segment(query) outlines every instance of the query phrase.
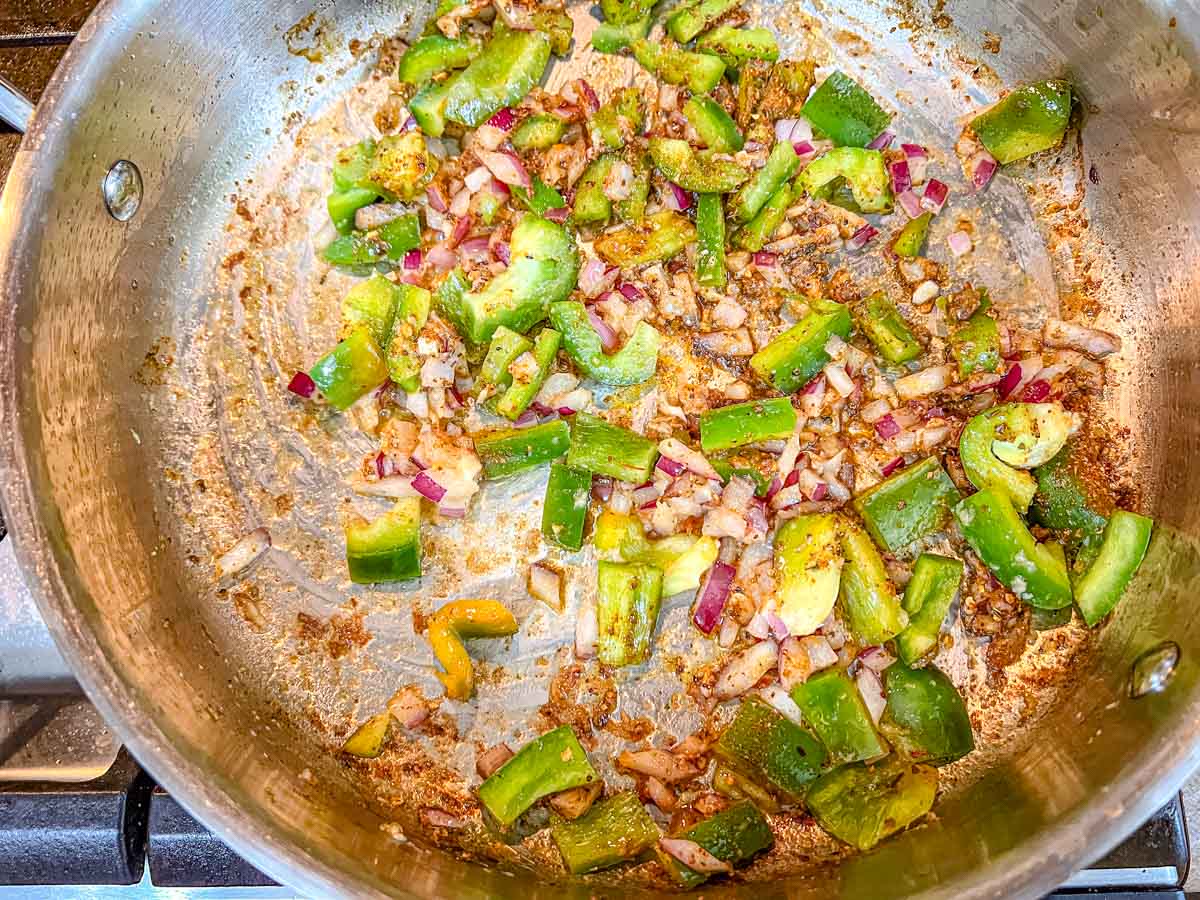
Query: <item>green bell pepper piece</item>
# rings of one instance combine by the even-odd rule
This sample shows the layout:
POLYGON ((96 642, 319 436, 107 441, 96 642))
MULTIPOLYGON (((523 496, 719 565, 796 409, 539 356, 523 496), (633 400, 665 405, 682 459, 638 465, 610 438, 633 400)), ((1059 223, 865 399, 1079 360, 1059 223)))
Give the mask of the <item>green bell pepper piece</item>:
POLYGON ((765 244, 771 241, 775 233, 783 222, 795 196, 790 185, 786 184, 778 189, 752 220, 744 225, 734 236, 734 244, 742 249, 753 252, 761 250, 765 244))
POLYGON ((696 222, 698 237, 696 264, 697 283, 703 287, 720 288, 726 284, 725 250, 725 217, 720 194, 699 194, 696 222))
POLYGON ((541 529, 543 536, 549 541, 570 550, 581 550, 586 519, 590 504, 592 473, 573 469, 556 461, 551 466, 544 502, 541 529))
POLYGON ((451 80, 440 82, 431 82, 423 86, 413 95, 408 104, 409 110, 423 133, 433 137, 441 137, 445 131, 445 116, 451 80))
POLYGON ((421 38, 406 50, 398 65, 396 78, 402 82, 417 85, 423 84, 439 73, 467 66, 480 51, 480 41, 467 38, 449 38, 439 33, 421 38))
POLYGON ((593 32, 591 42, 593 49, 599 53, 614 54, 629 47, 637 40, 645 39, 649 33, 652 23, 652 16, 646 14, 641 19, 625 24, 600 23, 593 32))
POLYGON ((897 235, 891 245, 891 250, 895 255, 906 258, 914 258, 920 256, 926 241, 929 229, 933 216, 933 212, 927 211, 916 218, 909 221, 897 235))
POLYGON ((624 25, 640 20, 649 14, 655 5, 656 0, 600 0, 601 12, 606 22, 615 25, 624 25))
POLYGON ((522 151, 547 149, 560 141, 566 131, 567 123, 558 116, 548 113, 533 114, 523 120, 511 133, 510 139, 515 149, 522 151))
POLYGON ((915 761, 936 766, 946 765, 970 753, 974 748, 972 728, 965 703, 950 679, 933 665, 920 669, 911 669, 896 663, 887 669, 885 675, 887 702, 881 724, 882 730, 899 752, 915 761))
POLYGON ((715 458, 708 461, 720 476, 722 483, 726 484, 734 475, 742 477, 754 483, 756 496, 765 497, 769 491, 771 482, 769 478, 760 470, 747 465, 738 465, 728 459, 715 458))
POLYGON ((702 578, 717 559, 719 543, 711 537, 682 534, 674 535, 652 542, 646 539, 640 520, 635 515, 625 515, 605 510, 596 521, 593 542, 601 558, 624 563, 648 563, 663 570, 663 597, 670 597, 687 590, 697 590, 702 578))
POLYGON ((622 221, 634 225, 641 225, 644 221, 650 187, 651 163, 649 157, 638 149, 627 154, 627 160, 633 171, 633 177, 628 198, 616 202, 617 214, 622 221))
POLYGON ((613 95, 609 102, 603 105, 592 118, 589 123, 590 127, 609 149, 618 150, 625 146, 630 137, 640 134, 644 126, 644 113, 641 93, 635 88, 623 88, 613 95))
POLYGON ((980 489, 989 488, 1005 494, 1022 514, 1028 509, 1037 488, 1035 479, 1023 468, 1031 468, 1051 460, 1065 444, 1077 420, 1057 403, 1038 404, 1006 403, 989 409, 969 420, 960 437, 959 451, 965 473, 973 485, 980 489))
POLYGON ((1035 607, 1053 609, 1069 606, 1072 600, 1072 588, 1064 562, 1044 545, 1036 542, 1005 493, 992 489, 985 489, 961 501, 955 508, 955 514, 965 538, 991 572, 1019 598, 1035 607))
POLYGON ((831 360, 824 348, 830 337, 836 334, 844 339, 849 337, 852 327, 850 311, 845 305, 821 299, 811 302, 809 313, 795 325, 778 336, 751 357, 749 364, 758 377, 783 393, 792 393, 801 388, 820 372, 831 360))
POLYGON ((704 453, 734 448, 764 441, 789 438, 795 427, 797 416, 789 398, 783 397, 744 402, 705 411, 700 418, 701 446, 704 453))
POLYGON ((666 83, 686 86, 693 94, 703 94, 713 89, 720 82, 725 70, 725 63, 718 57, 707 54, 688 52, 669 42, 655 43, 645 39, 638 39, 631 44, 632 53, 639 64, 666 83))
POLYGON ((395 286, 396 292, 395 314, 386 347, 386 360, 391 380, 407 392, 413 392, 420 389, 420 370, 422 362, 416 351, 417 338, 427 322, 432 306, 432 296, 429 291, 417 286, 402 283, 395 286))
POLYGON ((596 613, 598 626, 597 657, 601 663, 616 667, 646 663, 651 656, 651 643, 661 604, 663 573, 658 567, 646 564, 626 564, 600 560, 598 564, 596 613))
POLYGON ((551 305, 550 316, 552 324, 563 335, 563 349, 583 374, 601 384, 623 386, 643 383, 654 375, 661 335, 646 322, 639 322, 630 338, 621 349, 612 354, 605 353, 599 336, 589 320, 584 305, 576 301, 562 301, 551 305))
POLYGON ((417 214, 400 216, 372 231, 357 231, 337 237, 322 252, 323 259, 333 265, 352 267, 370 266, 383 261, 400 262, 408 251, 420 247, 420 226, 417 214))
POLYGON ((341 149, 335 157, 332 173, 335 192, 344 192, 359 188, 378 188, 370 182, 368 175, 376 148, 375 140, 365 139, 357 144, 341 149))
POLYGON ((805 721, 818 736, 828 752, 830 762, 835 765, 877 758, 887 753, 888 747, 876 731, 869 713, 855 683, 841 671, 832 669, 818 673, 792 689, 791 696, 803 713, 805 721))
POLYGON ((778 615, 792 634, 805 635, 815 632, 831 614, 837 601, 844 560, 839 534, 838 517, 832 514, 810 514, 796 516, 779 526, 774 537, 774 566, 778 615))
POLYGON ((539 176, 534 175, 532 181, 532 190, 527 190, 521 186, 515 185, 510 187, 511 194, 527 209, 539 216, 543 215, 548 210, 566 207, 566 202, 559 191, 546 183, 539 176))
POLYGON ((789 803, 800 802, 809 784, 819 776, 825 761, 825 750, 817 740, 800 726, 790 721, 758 697, 750 697, 743 701, 734 719, 719 737, 713 748, 714 754, 731 768, 748 779, 780 795, 789 803))
POLYGON ((734 190, 748 179, 749 173, 735 162, 717 157, 713 151, 695 151, 686 141, 669 138, 650 138, 649 151, 656 167, 666 178, 686 190, 704 193, 726 193, 734 190))
MULTIPOLYGON (((742 801, 693 826, 676 837, 698 844, 715 857, 736 867, 747 862, 759 853, 773 847, 774 837, 769 822, 752 802, 742 801)), ((660 849, 658 855, 661 863, 674 880, 686 889, 693 889, 707 880, 712 874, 693 870, 660 849)))
POLYGON ((557 815, 552 818, 550 833, 570 873, 576 875, 584 874, 612 867, 635 859, 655 846, 660 837, 659 829, 634 792, 624 792, 596 802, 590 810, 575 820, 567 820, 557 815))
POLYGON ((355 214, 357 210, 373 203, 381 196, 377 187, 355 187, 346 190, 334 191, 327 197, 327 209, 337 232, 341 235, 349 235, 354 231, 355 214))
POLYGON ((509 825, 538 800, 551 794, 590 784, 599 778, 571 727, 563 725, 526 744, 516 754, 480 785, 478 790, 480 801, 494 818, 503 825, 509 825))
POLYGON ((576 183, 572 217, 576 223, 607 223, 612 213, 612 203, 604 191, 605 182, 619 158, 614 154, 609 153, 600 156, 589 164, 576 183))
POLYGON ((369 174, 371 182, 398 198, 410 201, 422 196, 438 170, 438 159, 427 149, 424 136, 418 131, 410 131, 404 134, 384 137, 377 143, 369 174))
POLYGON ((719 760, 713 770, 711 781, 713 791, 734 801, 748 800, 765 813, 778 813, 781 808, 779 801, 768 791, 719 760))
POLYGON ((987 150, 1001 164, 1012 162, 1061 144, 1070 118, 1072 99, 1072 86, 1064 80, 1048 80, 1026 86, 1012 92, 972 121, 971 126, 987 150))
POLYGON ((779 58, 779 48, 774 34, 767 28, 736 28, 729 26, 718 26, 700 37, 696 44, 696 49, 701 52, 710 53, 721 58, 729 68, 738 68, 750 60, 762 60, 773 62, 779 58))
POLYGON ((657 446, 654 442, 632 431, 609 423, 603 419, 588 413, 580 413, 573 417, 570 445, 566 461, 570 467, 634 484, 642 484, 649 480, 658 456, 657 446))
POLYGON ((647 263, 669 260, 696 239, 696 228, 688 218, 670 210, 662 210, 645 217, 640 225, 630 225, 605 233, 596 239, 594 247, 599 257, 609 264, 627 268, 647 263))
POLYGON ((494 333, 477 380, 477 384, 481 391, 489 387, 507 389, 512 383, 512 375, 507 371, 514 361, 524 353, 533 350, 533 341, 504 326, 499 326, 494 333))
POLYGON ((860 763, 840 768, 826 774, 813 785, 806 798, 807 805, 820 826, 841 840, 863 851, 869 850, 886 838, 902 830, 928 813, 932 807, 937 792, 938 776, 935 768, 894 757, 875 766, 860 763))
POLYGON ((960 378, 965 378, 977 372, 989 373, 998 371, 1001 366, 1000 339, 998 326, 990 311, 991 304, 986 292, 982 292, 981 301, 977 309, 964 323, 951 334, 949 340, 951 352, 958 364, 960 378))
POLYGON ((895 365, 913 360, 921 355, 923 348, 913 335, 903 317, 882 291, 868 297, 856 311, 856 320, 859 330, 865 334, 885 360, 895 365))
POLYGON ((465 69, 451 78, 446 98, 445 115, 450 120, 471 128, 481 125, 500 109, 517 105, 542 78, 549 62, 551 51, 550 38, 542 32, 507 30, 495 33, 478 57, 465 69))
POLYGON ((1087 461, 1079 457, 1078 446, 1069 441, 1054 458, 1033 470, 1037 485, 1037 490, 1029 510, 1030 519, 1045 527, 1056 531, 1070 552, 1079 554, 1077 558, 1090 556, 1099 548, 1108 519, 1100 510, 1112 508, 1111 499, 1099 496, 1101 488, 1094 479, 1085 479, 1080 475, 1087 461))
POLYGON ((943 529, 949 522, 951 508, 960 498, 957 490, 936 457, 930 457, 899 471, 860 494, 853 502, 854 508, 862 518, 866 529, 879 546, 892 553, 898 553, 919 539, 943 529))
POLYGON ((740 5, 741 0, 686 0, 674 9, 667 19, 665 26, 669 34, 681 44, 685 44, 710 27, 730 10, 740 5))
POLYGON ((341 334, 347 336, 359 328, 366 328, 378 346, 383 347, 387 345, 391 333, 399 291, 393 283, 381 275, 375 274, 370 278, 356 284, 343 298, 340 309, 342 327, 341 334))
POLYGON ((519 380, 513 375, 513 382, 496 403, 496 412, 500 415, 514 421, 521 415, 534 399, 553 366, 561 341, 561 334, 550 328, 545 328, 537 334, 532 351, 532 356, 537 366, 536 371, 530 377, 519 380))
POLYGON ((497 479, 506 477, 557 459, 567 452, 571 441, 570 430, 566 422, 560 419, 527 428, 497 431, 475 439, 475 448, 483 467, 484 479, 497 479))
POLYGON ((744 140, 736 124, 723 107, 710 97, 703 95, 697 95, 690 98, 683 106, 683 113, 708 149, 721 153, 735 153, 743 148, 744 140))
POLYGON ((1140 565, 1147 551, 1153 528, 1153 519, 1118 509, 1109 519, 1098 554, 1088 570, 1075 584, 1075 600, 1088 627, 1094 626, 1116 606, 1140 565))
POLYGON ((888 575, 886 567, 873 541, 865 530, 850 518, 843 518, 840 523, 840 535, 845 558, 840 587, 840 598, 851 632, 863 643, 869 645, 882 644, 902 631, 908 623, 895 587, 888 575))
POLYGON ((869 93, 850 77, 839 71, 834 71, 813 93, 804 104, 801 114, 821 133, 842 147, 864 148, 888 127, 892 117, 879 106, 869 93))
POLYGON ((751 221, 762 209, 770 199, 799 169, 800 159, 790 141, 777 141, 774 146, 763 168, 758 171, 753 178, 744 185, 730 203, 730 216, 733 221, 743 223, 751 221))
POLYGON ((476 346, 487 343, 501 324, 519 332, 524 332, 547 316, 550 305, 565 298, 574 289, 579 268, 579 256, 570 233, 562 226, 535 215, 525 215, 511 234, 509 266, 479 291, 465 294, 458 298, 439 294, 439 310, 453 324, 468 343, 476 346))
POLYGON ((839 177, 844 178, 850 186, 854 200, 862 213, 882 213, 891 210, 893 197, 883 155, 880 151, 861 149, 854 147, 837 147, 816 158, 803 170, 798 179, 799 186, 811 196, 821 196, 824 188, 839 177))
POLYGON ((341 411, 347 409, 363 396, 381 386, 388 378, 388 370, 382 353, 366 327, 355 330, 331 351, 315 363, 308 373, 328 403, 341 411))
POLYGON ((562 10, 542 9, 535 12, 532 17, 532 22, 535 30, 545 33, 549 38, 552 53, 560 57, 565 57, 569 55, 574 33, 574 23, 570 16, 562 10))
POLYGON ((926 553, 921 555, 914 565, 912 577, 905 589, 903 607, 909 618, 909 625, 895 638, 898 654, 905 664, 912 665, 936 650, 942 625, 960 588, 964 567, 961 560, 926 553))
POLYGON ((347 563, 351 581, 360 584, 374 584, 410 580, 421 576, 420 510, 420 498, 413 497, 400 499, 389 512, 371 522, 349 522, 345 527, 347 563))

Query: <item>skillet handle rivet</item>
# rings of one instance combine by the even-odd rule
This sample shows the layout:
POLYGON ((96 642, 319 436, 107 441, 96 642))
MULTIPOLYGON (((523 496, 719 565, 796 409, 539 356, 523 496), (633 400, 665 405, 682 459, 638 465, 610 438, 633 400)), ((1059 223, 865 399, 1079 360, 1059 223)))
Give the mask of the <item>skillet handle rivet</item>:
POLYGON ((1151 694, 1163 692, 1175 673, 1181 654, 1180 646, 1172 641, 1165 641, 1150 648, 1139 655, 1132 665, 1130 681, 1130 695, 1135 699, 1151 694))
POLYGON ((143 183, 140 171, 135 164, 127 160, 119 160, 111 166, 102 183, 102 195, 109 214, 118 221, 127 222, 139 211, 143 195, 143 183))

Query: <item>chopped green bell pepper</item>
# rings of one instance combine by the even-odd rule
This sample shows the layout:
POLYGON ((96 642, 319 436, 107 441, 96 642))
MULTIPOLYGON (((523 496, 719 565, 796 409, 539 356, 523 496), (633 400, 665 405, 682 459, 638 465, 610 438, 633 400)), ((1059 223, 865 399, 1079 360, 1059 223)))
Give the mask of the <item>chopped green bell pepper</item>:
POLYGON ((624 563, 648 563, 663 570, 663 597, 670 597, 688 590, 696 590, 704 576, 716 560, 719 552, 719 543, 713 537, 684 534, 673 535, 653 542, 646 539, 640 520, 635 515, 625 515, 605 510, 597 520, 593 537, 593 542, 601 558, 624 563))
POLYGON ((386 360, 391 380, 407 392, 413 392, 420 389, 420 370, 422 362, 416 351, 417 338, 427 322, 432 306, 432 296, 429 291, 417 286, 401 283, 396 286, 396 297, 395 312, 389 338, 386 344, 386 360))
POLYGON ((556 461, 551 466, 544 502, 541 530, 546 539, 567 549, 581 550, 586 520, 590 504, 592 477, 590 472, 573 469, 556 461))
POLYGON ((985 489, 961 501, 955 508, 955 513, 964 536, 972 548, 992 573, 1019 598, 1035 607, 1053 609, 1069 606, 1072 600, 1072 588, 1064 562, 1044 545, 1036 542, 1005 493, 992 489, 985 489))
POLYGON ((421 87, 409 101, 408 107, 422 132, 432 137, 441 137, 445 131, 445 115, 448 96, 452 79, 440 82, 431 82, 421 87))
POLYGON ((765 244, 771 241, 775 233, 783 222, 795 196, 790 184, 784 184, 772 196, 752 220, 744 225, 734 236, 734 244, 742 249, 753 252, 761 250, 765 244))
MULTIPOLYGON (((718 859, 736 867, 747 862, 760 852, 773 846, 774 838, 769 822, 752 802, 742 801, 695 825, 677 836, 682 839, 696 843, 718 859)), ((707 880, 712 874, 693 870, 659 849, 659 860, 674 880, 686 889, 693 889, 707 880)))
POLYGON ((959 592, 965 565, 961 560, 925 553, 918 558, 913 569, 913 574, 904 592, 903 607, 909 618, 909 624, 895 639, 899 658, 910 666, 936 650, 941 628, 955 597, 959 592))
POLYGON ((660 836, 659 829, 634 792, 624 792, 596 802, 589 811, 575 820, 567 820, 555 815, 550 826, 550 833, 570 873, 576 875, 584 874, 612 867, 635 859, 655 846, 660 836))
POLYGON ((850 187, 855 201, 862 213, 882 213, 891 210, 893 200, 890 181, 881 151, 861 149, 854 147, 836 147, 813 160, 803 171, 797 180, 800 187, 809 195, 817 197, 822 195, 822 189, 839 177, 844 178, 850 187))
POLYGON ((801 114, 820 132, 840 146, 864 148, 888 127, 892 116, 883 110, 865 89, 841 71, 834 71, 813 93, 804 104, 801 114))
POLYGON ((567 206, 566 201, 558 190, 544 182, 537 174, 532 177, 532 190, 528 190, 518 185, 511 186, 510 190, 513 196, 527 209, 539 216, 551 209, 558 209, 567 206))
POLYGON ((538 800, 551 794, 592 783, 599 778, 571 727, 563 725, 526 744, 516 754, 480 785, 478 791, 481 802, 493 817, 504 826, 509 825, 538 800))
POLYGON ((632 152, 626 154, 627 160, 633 171, 633 179, 631 183, 629 196, 616 202, 617 214, 622 221, 634 225, 640 225, 644 222, 650 187, 650 178, 652 166, 648 155, 635 148, 632 152))
POLYGON ((1101 544, 1108 518, 1100 511, 1112 508, 1111 498, 1100 496, 1105 487, 1094 479, 1085 479, 1081 474, 1088 461, 1080 455, 1078 445, 1069 442, 1054 458, 1033 470, 1037 485, 1037 490, 1029 510, 1030 519, 1045 527, 1056 531, 1070 552, 1076 555, 1076 564, 1091 557, 1101 544))
POLYGON ((608 103, 604 104, 588 123, 590 127, 609 149, 618 150, 625 146, 629 136, 640 134, 644 126, 644 113, 641 93, 635 88, 623 88, 615 93, 608 103))
POLYGON ((475 449, 482 463, 484 479, 502 478, 557 459, 567 452, 570 444, 570 429, 565 421, 560 419, 527 428, 498 431, 475 439, 475 449))
POLYGON ((439 73, 467 66, 480 51, 480 41, 469 38, 449 38, 440 34, 424 36, 407 49, 398 65, 396 78, 402 82, 417 85, 423 84, 439 73))
POLYGON ((358 188, 378 188, 369 181, 368 175, 376 148, 375 140, 366 139, 358 143, 342 149, 336 154, 332 174, 335 192, 349 191, 358 188))
POLYGON ((683 108, 683 113, 708 149, 721 153, 735 153, 743 148, 744 140, 734 121, 720 104, 707 95, 695 95, 688 99, 683 108))
POLYGON ((479 56, 465 69, 451 78, 446 98, 445 117, 473 129, 482 124, 501 108, 515 106, 540 82, 548 65, 551 52, 550 38, 542 32, 506 30, 502 32, 495 32, 479 56))
POLYGON ((421 576, 420 510, 420 498, 400 498, 389 512, 369 523, 362 520, 347 522, 344 528, 348 569, 351 581, 360 584, 374 584, 410 580, 421 576))
POLYGON ((878 758, 888 752, 887 746, 875 729, 869 713, 855 683, 840 670, 831 669, 819 673, 792 688, 791 696, 803 713, 805 721, 818 736, 828 752, 830 762, 835 765, 878 758))
POLYGON ((652 23, 652 16, 646 15, 641 18, 626 24, 600 23, 592 33, 591 44, 594 50, 600 53, 615 54, 629 47, 637 40, 645 39, 649 33, 652 23))
POLYGON ((682 44, 686 44, 711 26, 732 9, 740 5, 741 0, 683 0, 666 19, 666 29, 675 40, 682 44))
POLYGON ((388 370, 382 353, 372 337, 369 329, 361 328, 355 330, 310 369, 308 374, 329 404, 340 410, 347 409, 363 396, 381 386, 388 378, 388 370))
POLYGON ((627 268, 647 263, 668 260, 684 249, 688 244, 696 240, 696 228, 688 218, 670 210, 662 210, 645 217, 641 224, 627 226, 605 233, 596 239, 594 246, 599 257, 609 264, 627 268))
POLYGON ((633 333, 621 349, 611 354, 604 353, 601 340, 588 318, 584 305, 576 301, 562 301, 551 305, 550 316, 553 325, 563 335, 563 348, 574 363, 586 376, 602 384, 624 386, 643 383, 654 375, 661 337, 657 330, 645 322, 639 322, 633 333))
POLYGON ((792 393, 805 385, 829 363, 830 359, 824 348, 831 336, 836 335, 844 339, 849 337, 852 327, 850 311, 845 305, 822 299, 811 301, 809 313, 795 325, 781 334, 752 356, 749 362, 751 369, 764 381, 784 393, 792 393))
POLYGON ((641 19, 651 12, 657 0, 600 0, 601 11, 605 22, 616 25, 622 25, 631 23, 641 19))
POLYGON ((410 131, 402 134, 384 137, 377 144, 369 172, 370 181, 398 198, 411 201, 423 195, 439 168, 438 159, 427 149, 424 136, 418 131, 410 131))
POLYGON ((840 533, 845 562, 842 572, 840 598, 851 632, 865 645, 882 644, 902 631, 908 623, 894 585, 888 575, 886 567, 873 541, 864 529, 848 517, 843 517, 840 523, 840 533))
POLYGON ((386 346, 391 333, 399 292, 396 285, 386 278, 376 273, 372 277, 353 286, 343 299, 340 310, 342 327, 341 334, 346 337, 358 328, 366 328, 378 346, 386 346))
POLYGON ((775 193, 799 170, 800 159, 790 141, 777 141, 774 146, 764 166, 747 182, 730 202, 730 216, 735 222, 744 223, 751 221, 761 210, 775 193))
POLYGON ((792 634, 800 636, 814 633, 830 615, 837 601, 844 559, 839 535, 838 518, 832 514, 798 515, 779 526, 774 537, 774 561, 777 607, 777 614, 792 634))
POLYGON ((717 157, 713 151, 695 151, 686 141, 669 138, 650 138, 649 151, 656 167, 669 180, 686 190, 704 193, 726 193, 736 189, 748 179, 749 173, 735 162, 717 157))
POLYGON ((720 81, 725 71, 725 64, 720 58, 709 54, 688 52, 669 42, 657 43, 644 39, 634 40, 631 46, 633 55, 643 67, 666 83, 686 86, 693 94, 703 94, 713 89, 720 81))
POLYGON ((1065 80, 1048 80, 1026 86, 1012 92, 972 121, 971 126, 987 150, 1002 165, 1057 146, 1062 142, 1070 117, 1072 101, 1072 87, 1065 80))
POLYGON ((720 194, 700 194, 697 209, 696 225, 699 240, 696 261, 696 275, 698 284, 704 287, 716 288, 723 287, 726 283, 725 250, 725 216, 720 194))
POLYGON ((1149 518, 1122 510, 1112 513, 1104 532, 1104 538, 1094 562, 1084 575, 1076 581, 1074 588, 1075 600, 1088 627, 1094 626, 1116 606, 1144 558, 1148 548, 1153 528, 1153 521, 1149 518))
POLYGON ((634 484, 642 484, 650 479, 658 454, 656 443, 640 435, 591 414, 582 412, 573 417, 569 452, 565 463, 570 467, 634 484))
POLYGON ((899 364, 910 361, 921 355, 923 348, 913 335, 904 319, 883 291, 879 291, 866 298, 856 310, 856 324, 872 343, 883 358, 890 363, 899 364))
POLYGON ((964 379, 977 372, 995 372, 1000 369, 1001 361, 999 329, 995 320, 990 312, 991 304, 986 291, 982 291, 979 306, 966 322, 952 333, 949 339, 951 352, 958 363, 960 377, 964 379))
POLYGON ((548 113, 533 114, 523 120, 511 133, 510 139, 515 149, 522 151, 547 149, 560 141, 566 131, 567 123, 558 116, 548 113))
POLYGON ((749 60, 765 60, 773 63, 779 56, 779 48, 774 34, 767 28, 736 28, 729 26, 719 26, 701 36, 695 45, 698 51, 713 54, 721 58, 729 68, 738 68, 749 60))
POLYGON ((534 399, 553 366, 561 340, 561 334, 550 328, 544 328, 537 334, 531 354, 536 366, 536 371, 520 377, 513 375, 513 382, 498 400, 495 409, 499 415, 514 421, 521 415, 534 399))
POLYGON ((355 214, 357 210, 373 203, 381 196, 377 187, 354 187, 346 190, 336 190, 327 197, 327 209, 336 231, 341 235, 349 235, 354 231, 355 214))
POLYGON ((977 488, 990 488, 1002 493, 1023 513, 1028 509, 1037 488, 1035 478, 1023 470, 1048 462, 1062 449, 1078 421, 1075 415, 1066 411, 1057 403, 1036 404, 1006 403, 987 410, 969 420, 960 437, 959 452, 966 475, 977 488))
POLYGON ((891 245, 892 252, 897 256, 907 258, 914 258, 920 256, 926 241, 929 229, 933 216, 933 212, 927 211, 909 221, 897 235, 891 245))
POLYGON ((813 785, 806 798, 807 805, 820 826, 841 840, 863 851, 869 850, 886 838, 904 829, 928 813, 932 806, 937 792, 938 776, 935 768, 895 757, 876 765, 860 763, 840 768, 826 774, 813 785))
POLYGON ((402 260, 406 252, 420 247, 420 224, 416 214, 399 216, 376 229, 364 232, 358 231, 338 237, 327 246, 322 253, 323 258, 332 265, 351 267, 370 266, 382 261, 398 262, 402 260))
POLYGON ((795 427, 797 414, 788 397, 748 401, 705 411, 700 418, 701 446, 704 453, 734 448, 764 441, 789 438, 795 427))
POLYGON ((627 564, 600 560, 598 566, 596 611, 598 629, 597 656, 601 663, 616 667, 646 663, 651 656, 651 644, 661 604, 663 576, 662 570, 655 566, 641 563, 627 564))
POLYGON ((609 153, 600 156, 589 164, 576 183, 572 216, 575 222, 583 224, 592 223, 607 223, 612 213, 612 202, 604 191, 605 183, 619 158, 614 154, 609 153))
POLYGON ((512 384, 512 376, 508 370, 510 365, 525 352, 533 351, 533 343, 527 338, 502 325, 498 327, 494 333, 486 356, 482 364, 476 383, 481 390, 491 387, 505 389, 512 384))
POLYGON ((868 489, 855 498, 853 505, 874 540, 884 549, 895 554, 902 551, 915 541, 944 528, 949 523, 951 508, 960 498, 957 490, 936 457, 929 457, 896 473, 868 489))
POLYGON ((733 721, 722 733, 713 748, 714 754, 741 775, 781 796, 789 803, 799 802, 809 784, 819 776, 825 761, 825 750, 817 740, 800 726, 787 719, 760 698, 752 696, 743 701, 733 721))
POLYGON ((569 55, 574 33, 574 23, 570 16, 562 10, 554 9, 540 9, 532 15, 532 22, 534 29, 545 33, 549 38, 552 53, 561 57, 565 57, 569 55))
POLYGON ((887 701, 881 727, 897 751, 915 761, 936 766, 946 765, 970 753, 974 748, 972 728, 965 703, 950 679, 933 665, 920 669, 911 669, 895 663, 886 670, 885 678, 887 701))

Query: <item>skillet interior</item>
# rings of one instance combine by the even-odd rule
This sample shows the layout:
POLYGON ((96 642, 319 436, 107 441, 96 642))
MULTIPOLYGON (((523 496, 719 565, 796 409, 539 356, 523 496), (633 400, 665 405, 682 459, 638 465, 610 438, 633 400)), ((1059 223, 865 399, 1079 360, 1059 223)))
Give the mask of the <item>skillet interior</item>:
MULTIPOLYGON (((81 676, 140 757, 180 798, 269 872, 311 892, 380 891, 489 896, 548 891, 394 841, 322 744, 388 695, 411 658, 404 595, 374 595, 359 606, 371 644, 331 661, 330 640, 354 642, 354 609, 314 643, 295 639, 297 611, 325 621, 347 597, 337 582, 339 481, 358 451, 331 423, 301 424, 279 397, 281 378, 326 342, 333 326, 312 315, 297 282, 266 278, 248 295, 227 261, 251 227, 271 228, 266 212, 290 221, 306 214, 262 195, 294 152, 298 120, 327 113, 363 71, 346 44, 396 27, 406 4, 323 5, 297 43, 328 42, 319 66, 286 52, 284 32, 311 10, 292 5, 263 9, 107 4, 94 17, 55 83, 12 174, 2 216, 5 292, 2 450, 5 510, 48 619, 76 659, 81 676), (239 592, 216 593, 211 558, 256 524, 269 524, 281 549, 239 592), (147 183, 147 205, 128 227, 107 219, 96 187, 109 161, 136 160, 147 183), (253 224, 235 210, 234 194, 246 199, 253 224)), ((888 49, 881 64, 853 54, 860 45, 846 37, 831 48, 879 83, 931 96, 923 111, 950 141, 953 118, 970 109, 959 95, 992 98, 998 85, 1068 70, 1093 106, 1084 131, 1084 165, 1098 170, 1077 211, 1090 222, 1085 239, 1050 243, 1048 276, 1011 284, 1010 302, 1086 284, 1127 346, 1110 404, 1136 451, 1131 465, 1162 528, 1139 583, 1090 653, 1076 657, 1067 679, 1019 678, 1027 724, 1015 728, 1011 701, 985 716, 993 766, 965 771, 931 823, 819 879, 768 888, 783 894, 896 896, 928 889, 958 896, 1013 895, 1050 886, 1130 829, 1164 797, 1190 761, 1196 706, 1195 631, 1187 605, 1199 565, 1190 537, 1200 529, 1188 489, 1193 480, 1194 251, 1197 100, 1190 40, 1200 26, 1192 6, 1167 13, 1139 5, 1036 13, 1012 4, 842 13, 817 5, 767 4, 761 19, 797 37, 812 18, 888 49), (1124 698, 1128 667, 1138 653, 1166 637, 1182 645, 1182 663, 1168 693, 1134 702, 1124 698), (977 46, 984 27, 1002 36, 998 56, 977 46)), ((551 622, 515 652, 532 660, 554 643, 551 622)), ((520 560, 521 547, 475 534, 467 543, 520 560)), ((257 254, 268 275, 297 268, 273 251, 257 254)), ((517 702, 537 705, 536 678, 513 689, 517 702)), ((454 581, 448 573, 426 587, 444 597, 454 581)), ((467 727, 494 728, 486 711, 467 727)), ((492 715, 512 697, 495 694, 492 715)))

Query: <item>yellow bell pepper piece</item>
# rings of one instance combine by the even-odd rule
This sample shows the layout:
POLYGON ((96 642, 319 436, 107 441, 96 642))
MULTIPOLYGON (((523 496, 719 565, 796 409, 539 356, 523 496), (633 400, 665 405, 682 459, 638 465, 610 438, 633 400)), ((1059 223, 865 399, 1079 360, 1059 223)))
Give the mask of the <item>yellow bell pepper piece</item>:
POLYGON ((361 724, 343 745, 342 750, 351 755, 362 758, 377 758, 381 753, 386 737, 390 721, 390 713, 384 712, 371 717, 361 724))
POLYGON ((463 639, 507 637, 517 632, 518 624, 510 611, 498 601, 470 599, 451 602, 440 608, 430 621, 428 633, 435 656, 446 671, 437 674, 451 699, 466 700, 474 694, 474 679, 472 663, 463 643, 463 639))

